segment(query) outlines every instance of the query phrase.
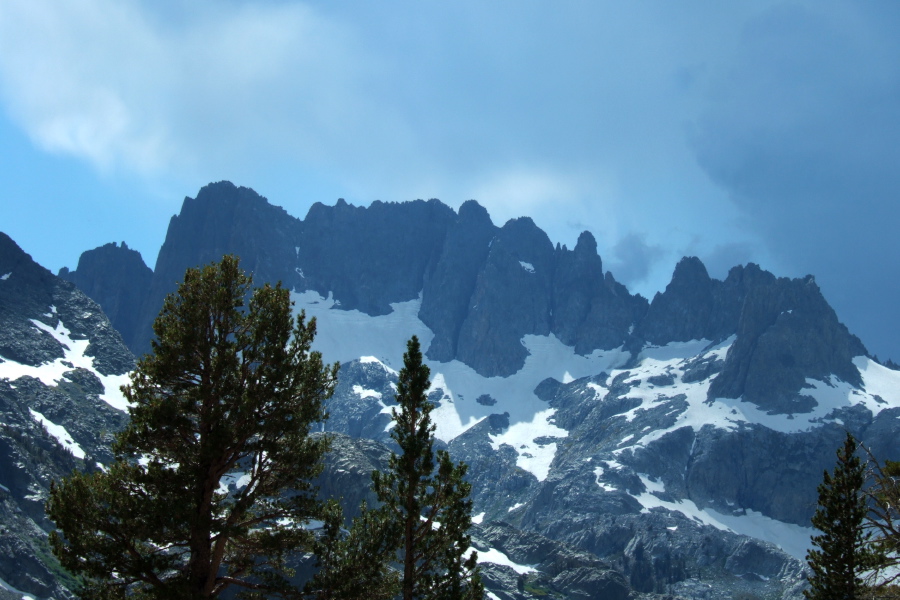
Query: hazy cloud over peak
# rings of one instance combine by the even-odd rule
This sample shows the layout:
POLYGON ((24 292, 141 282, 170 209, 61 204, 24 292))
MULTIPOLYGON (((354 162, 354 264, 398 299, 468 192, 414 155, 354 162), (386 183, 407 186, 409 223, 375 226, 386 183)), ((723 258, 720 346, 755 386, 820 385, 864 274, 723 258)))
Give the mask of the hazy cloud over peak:
POLYGON ((660 246, 647 243, 645 234, 630 233, 617 242, 614 247, 610 263, 605 267, 608 271, 612 272, 615 278, 630 288, 646 280, 652 269, 666 254, 664 249, 660 246))

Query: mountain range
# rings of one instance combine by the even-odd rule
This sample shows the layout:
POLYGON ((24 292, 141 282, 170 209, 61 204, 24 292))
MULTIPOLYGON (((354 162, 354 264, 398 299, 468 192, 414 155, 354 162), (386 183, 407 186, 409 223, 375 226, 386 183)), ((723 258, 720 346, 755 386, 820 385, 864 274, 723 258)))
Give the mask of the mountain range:
POLYGON ((40 597, 65 597, 71 582, 53 570, 41 532, 50 528, 41 510, 50 481, 74 468, 98 468, 110 460, 109 437, 124 421, 126 408, 117 387, 150 343, 152 320, 187 269, 236 253, 257 284, 279 281, 292 290, 295 308, 318 320, 315 348, 343 365, 324 429, 335 434, 335 449, 320 483, 323 494, 344 496, 349 512, 367 495, 368 473, 387 459, 394 386, 406 340, 415 333, 427 350, 437 443, 470 465, 475 517, 472 542, 483 558, 488 594, 497 599, 678 596, 684 598, 800 598, 817 486, 848 429, 881 459, 900 457, 900 373, 878 363, 838 319, 812 278, 782 279, 753 264, 735 266, 724 280, 712 279, 697 257, 680 260, 667 287, 651 300, 632 294, 604 268, 593 235, 584 231, 573 249, 553 243, 528 217, 497 225, 475 200, 455 210, 436 200, 354 206, 314 204, 302 221, 248 189, 223 181, 206 186, 173 217, 153 271, 123 242, 85 251, 74 269, 51 275, 4 235, 0 240, 0 514, 7 553, 35 565, 24 570, 0 558, 0 587, 40 597))

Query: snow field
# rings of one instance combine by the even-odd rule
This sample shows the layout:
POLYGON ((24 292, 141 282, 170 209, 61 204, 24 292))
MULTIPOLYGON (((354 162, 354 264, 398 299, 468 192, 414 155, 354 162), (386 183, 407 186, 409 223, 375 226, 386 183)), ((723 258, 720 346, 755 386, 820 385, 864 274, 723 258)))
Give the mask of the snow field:
POLYGON ((37 320, 31 320, 34 327, 49 334, 64 347, 64 357, 36 366, 26 365, 7 359, 0 363, 0 379, 8 379, 12 381, 24 376, 32 376, 48 386, 56 386, 66 372, 78 367, 92 371, 100 380, 104 388, 104 393, 99 397, 112 407, 125 412, 129 406, 119 388, 130 382, 128 374, 104 376, 94 369, 94 358, 86 355, 89 340, 72 339, 71 333, 60 320, 55 328, 37 320))
MULTIPOLYGON (((554 424, 546 403, 534 396, 534 388, 548 376, 561 381, 590 376, 624 363, 631 355, 623 349, 597 351, 587 356, 580 356, 552 335, 548 337, 528 335, 522 341, 530 353, 523 368, 509 377, 484 377, 459 361, 444 363, 426 362, 432 371, 432 390, 440 388, 444 391, 444 398, 432 413, 438 439, 449 442, 491 414, 509 413, 510 430, 491 439, 494 444, 509 443, 518 454, 517 464, 541 480, 545 479, 556 450, 556 444, 537 445, 532 441, 540 436, 565 437, 568 433, 554 424), (485 393, 497 400, 497 405, 483 406, 474 400, 485 393)), ((369 363, 376 361, 393 370, 401 368, 407 340, 417 334, 424 352, 430 344, 434 334, 417 318, 421 300, 392 304, 393 312, 387 315, 373 317, 357 311, 334 310, 332 294, 325 298, 315 292, 308 292, 292 293, 296 311, 305 310, 307 317, 317 317, 317 335, 313 345, 326 362, 355 360, 363 355, 369 363)))
MULTIPOLYGON (((812 528, 775 520, 756 511, 747 510, 742 514, 737 515, 721 513, 711 508, 702 508, 690 500, 667 501, 660 498, 657 494, 665 494, 665 487, 662 482, 653 480, 646 474, 636 473, 645 488, 644 492, 633 496, 642 506, 642 512, 646 513, 655 508, 662 508, 671 512, 676 512, 703 525, 708 525, 718 529, 748 536, 775 544, 787 553, 801 561, 805 560, 807 550, 811 547, 811 537, 817 532, 812 528)), ((600 465, 594 469, 597 485, 606 491, 616 491, 615 487, 600 481, 605 469, 600 465)), ((615 460, 603 460, 609 470, 619 470, 625 466, 615 460)), ((666 528, 672 531, 678 530, 676 526, 666 528)))
POLYGON ((506 444, 518 451, 517 466, 533 474, 540 481, 544 481, 549 474, 550 466, 555 455, 557 447, 556 443, 537 444, 534 440, 540 437, 567 437, 568 431, 558 427, 552 422, 552 418, 556 411, 548 408, 535 414, 531 422, 520 422, 513 424, 504 432, 498 435, 489 435, 493 449, 498 451, 502 444, 506 444))
POLYGON ((56 439, 58 443, 72 452, 74 456, 80 459, 84 459, 86 454, 79 444, 75 441, 64 427, 54 423, 35 410, 29 407, 29 411, 33 419, 44 427, 50 435, 56 439))
POLYGON ((490 548, 485 551, 481 551, 471 546, 464 554, 467 559, 473 551, 478 553, 477 563, 493 563, 499 565, 510 567, 519 574, 523 574, 536 571, 535 567, 530 565, 524 565, 514 562, 504 553, 494 548, 490 548))

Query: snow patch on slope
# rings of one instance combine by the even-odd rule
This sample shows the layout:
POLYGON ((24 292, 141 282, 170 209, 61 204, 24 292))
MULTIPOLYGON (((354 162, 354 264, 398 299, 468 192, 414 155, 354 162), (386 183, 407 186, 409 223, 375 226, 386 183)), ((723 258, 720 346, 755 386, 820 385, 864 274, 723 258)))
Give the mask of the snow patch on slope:
POLYGON ((511 560, 506 554, 499 550, 494 548, 489 548, 484 551, 480 551, 471 546, 465 554, 466 559, 470 556, 472 552, 477 552, 477 563, 490 563, 510 567, 519 574, 523 574, 536 571, 534 567, 530 565, 522 565, 511 560))
POLYGON ((381 401, 382 398, 382 393, 374 390, 366 389, 359 385, 353 385, 352 390, 357 395, 361 398, 367 398, 371 397, 381 401))
POLYGON ((609 484, 602 481, 602 478, 605 472, 605 467, 599 466, 594 469, 595 481, 599 487, 605 491, 611 492, 616 490, 617 488, 609 484))
MULTIPOLYGON (((432 383, 428 393, 438 390, 443 390, 443 396, 431 413, 431 418, 436 426, 435 437, 447 441, 451 440, 479 422, 483 418, 468 414, 467 418, 460 414, 454 401, 454 392, 450 387, 443 373, 436 373, 432 372, 432 383)), ((458 395, 457 400, 464 401, 464 396, 458 395)))
MULTIPOLYGON (((128 374, 104 376, 94 368, 94 358, 85 354, 90 340, 73 339, 70 330, 59 320, 55 328, 33 318, 31 321, 34 327, 49 334, 60 343, 64 350, 64 357, 36 366, 26 365, 7 359, 0 364, 0 379, 14 380, 24 376, 34 377, 48 386, 55 386, 63 377, 64 373, 79 367, 92 371, 100 380, 104 388, 104 393, 99 397, 115 409, 126 411, 128 404, 119 388, 130 382, 128 374)), ((50 308, 55 314, 55 307, 50 308)))
POLYGON ((86 455, 85 451, 81 447, 71 436, 67 430, 62 426, 54 423, 35 410, 28 408, 32 418, 44 427, 50 435, 56 439, 60 445, 72 452, 74 456, 80 459, 84 459, 86 455))
MULTIPOLYGON (((425 361, 431 369, 432 389, 442 388, 446 396, 432 414, 437 438, 448 442, 490 415, 508 413, 512 432, 507 434, 517 442, 514 447, 519 455, 517 463, 540 479, 544 478, 556 451, 556 443, 538 444, 533 440, 542 436, 565 437, 567 433, 552 423, 547 404, 535 396, 534 389, 548 376, 561 381, 591 376, 624 364, 631 354, 622 348, 609 351, 596 351, 586 356, 578 355, 554 336, 527 335, 522 341, 529 353, 523 368, 509 377, 484 377, 459 361, 440 363, 425 361), (498 402, 487 407, 474 400, 485 393, 498 402)), ((345 362, 363 357, 368 361, 377 361, 391 369, 401 368, 407 340, 413 335, 417 335, 423 348, 428 348, 434 335, 418 318, 421 299, 392 304, 391 314, 373 317, 359 311, 336 310, 332 294, 325 298, 315 292, 292 293, 296 311, 305 310, 307 317, 317 317, 317 335, 312 347, 322 353, 324 360, 345 362)))
POLYGON ((863 387, 866 393, 864 400, 866 406, 876 414, 885 408, 900 407, 900 371, 889 369, 866 357, 860 356, 853 359, 854 364, 859 370, 863 380, 863 387), (881 398, 880 403, 875 396, 881 398))
MULTIPOLYGON (((697 431, 707 425, 726 430, 735 430, 743 424, 757 424, 782 433, 798 433, 820 426, 825 422, 839 419, 833 414, 836 409, 862 404, 875 415, 885 408, 900 407, 900 372, 890 370, 865 357, 853 359, 863 378, 863 391, 832 376, 824 381, 808 379, 802 393, 813 397, 817 404, 811 412, 799 414, 769 414, 754 404, 741 399, 719 398, 708 400, 708 389, 713 377, 685 384, 682 378, 695 361, 724 360, 736 336, 731 337, 714 346, 707 340, 673 343, 659 347, 648 347, 641 350, 637 367, 609 371, 610 381, 624 373, 629 374, 623 382, 636 384, 625 396, 641 402, 621 415, 629 422, 676 396, 683 395, 687 405, 685 409, 674 407, 670 415, 675 416, 674 422, 667 427, 642 431, 622 440, 623 445, 617 452, 638 446, 643 447, 677 429, 688 426, 697 431), (656 386, 648 382, 649 378, 667 375, 675 377, 672 385, 656 386)), ((593 390, 598 402, 608 393, 608 388, 590 382, 587 387, 593 390)))
POLYGON ((493 449, 498 451, 502 444, 507 444, 517 451, 517 466, 533 474, 540 481, 544 481, 549 473, 551 463, 556 453, 557 443, 544 440, 540 444, 536 440, 543 437, 558 438, 566 438, 569 432, 556 426, 552 420, 556 409, 546 409, 535 414, 533 419, 530 423, 521 422, 511 425, 504 433, 497 435, 489 435, 493 449))
POLYGON ((692 500, 665 501, 655 494, 665 493, 665 486, 660 482, 650 480, 648 476, 638 473, 639 478, 646 488, 645 492, 634 496, 643 507, 642 513, 654 508, 662 508, 674 512, 678 512, 687 517, 706 525, 773 543, 789 554, 800 560, 805 560, 807 550, 811 547, 811 537, 816 533, 814 529, 776 520, 755 511, 747 510, 741 515, 727 515, 710 508, 700 508, 692 500))

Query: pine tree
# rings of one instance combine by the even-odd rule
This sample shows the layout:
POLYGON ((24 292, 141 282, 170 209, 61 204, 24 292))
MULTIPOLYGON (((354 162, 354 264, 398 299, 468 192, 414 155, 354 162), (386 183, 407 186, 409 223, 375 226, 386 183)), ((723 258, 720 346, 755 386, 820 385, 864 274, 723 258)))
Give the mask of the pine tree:
POLYGON ((316 544, 317 565, 318 570, 305 587, 306 595, 316 600, 390 600, 397 597, 400 587, 398 574, 390 565, 396 554, 396 546, 391 535, 391 525, 378 510, 369 510, 364 502, 359 515, 348 529, 343 528, 343 512, 338 504, 333 500, 328 503, 324 518, 323 532, 316 544))
POLYGON ((872 567, 873 563, 864 526, 867 510, 867 502, 862 490, 865 479, 865 467, 856 455, 857 442, 848 432, 843 447, 837 450, 837 462, 832 475, 825 470, 822 483, 818 487, 818 507, 812 519, 812 525, 822 533, 811 538, 817 549, 808 550, 807 561, 812 573, 809 578, 810 588, 804 592, 805 597, 812 600, 853 600, 861 597, 864 587, 861 575, 872 567))
POLYGON ((319 472, 328 440, 308 435, 312 424, 325 419, 322 401, 332 393, 338 365, 323 366, 320 354, 309 351, 315 332, 315 320, 305 321, 303 314, 293 319, 288 290, 267 285, 251 292, 252 281, 240 270, 238 258, 226 256, 220 263, 188 270, 176 293, 169 296, 154 324, 153 352, 141 358, 123 390, 130 404, 130 422, 114 443, 115 461, 104 473, 75 474, 52 488, 46 511, 59 529, 51 536, 52 549, 64 566, 84 579, 83 598, 143 598, 188 599, 213 598, 231 586, 247 597, 271 597, 293 593, 286 558, 294 549, 311 547, 314 536, 301 525, 322 511, 309 481, 319 472))
POLYGON ((391 436, 400 448, 400 454, 391 454, 387 473, 373 473, 373 487, 382 506, 378 510, 390 527, 399 550, 399 559, 402 565, 401 592, 403 600, 481 600, 483 593, 475 552, 465 555, 470 547, 470 538, 467 532, 471 525, 471 485, 464 480, 467 468, 464 463, 454 464, 445 450, 433 451, 435 425, 429 419, 434 406, 427 398, 430 370, 423 362, 418 339, 414 335, 408 343, 397 385, 397 400, 399 408, 392 411, 395 424, 391 436))

